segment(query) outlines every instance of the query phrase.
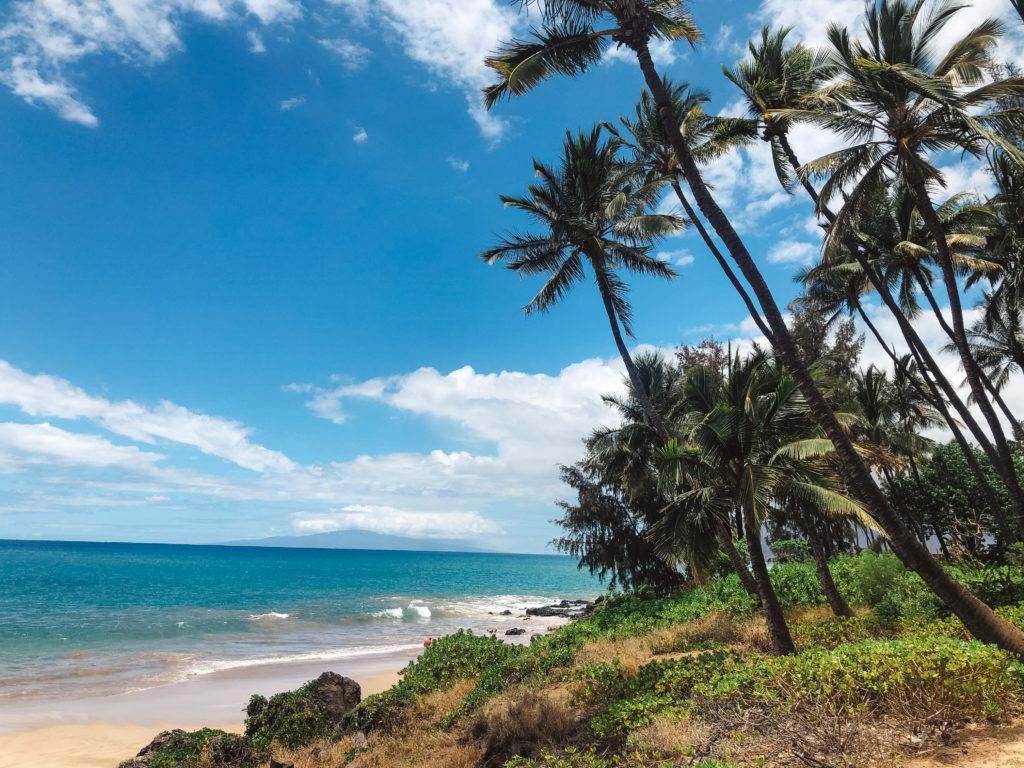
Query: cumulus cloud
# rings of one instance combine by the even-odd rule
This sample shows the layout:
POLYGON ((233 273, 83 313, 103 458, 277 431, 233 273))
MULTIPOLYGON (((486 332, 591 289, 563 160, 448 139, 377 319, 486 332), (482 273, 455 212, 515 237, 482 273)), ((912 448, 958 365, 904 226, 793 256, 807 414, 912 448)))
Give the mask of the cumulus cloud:
POLYGON ((363 127, 358 127, 353 134, 352 139, 353 142, 359 144, 363 143, 367 141, 369 137, 367 132, 363 127))
POLYGON ((47 375, 32 375, 4 361, 0 361, 0 404, 16 406, 27 416, 90 421, 113 433, 141 443, 154 444, 163 441, 191 446, 211 456, 215 456, 252 471, 285 471, 294 468, 293 462, 281 453, 266 448, 249 440, 252 430, 235 421, 194 412, 165 400, 152 407, 129 400, 114 402, 88 393, 63 379, 47 375))
POLYGON ((767 258, 770 263, 779 264, 800 264, 807 265, 811 263, 818 251, 817 246, 805 242, 785 240, 777 243, 769 249, 767 258))
POLYGON ((419 0, 413 3, 402 0, 334 0, 335 4, 342 6, 354 19, 364 24, 375 23, 383 30, 396 38, 406 56, 423 66, 437 80, 462 90, 466 96, 469 114, 487 140, 498 141, 507 129, 507 122, 484 111, 479 90, 493 80, 483 61, 502 42, 511 38, 519 22, 516 12, 500 0, 419 0))
POLYGON ((71 466, 102 467, 116 467, 135 470, 148 468, 164 457, 159 454, 140 450, 137 446, 127 446, 117 445, 97 435, 73 433, 44 422, 31 424, 6 422, 0 424, 0 467, 10 469, 13 465, 23 463, 52 463, 71 466))
MULTIPOLYGON (((31 0, 16 0, 7 7, 0 23, 0 80, 26 101, 53 109, 61 118, 90 127, 98 125, 98 118, 79 96, 72 81, 74 66, 87 57, 111 53, 126 61, 142 64, 156 64, 183 47, 181 33, 186 23, 192 20, 221 23, 251 16, 264 25, 290 21, 302 15, 299 0, 138 0, 128 3, 87 0, 63 0, 59 2, 35 2, 31 0)), ((262 40, 250 37, 250 47, 255 50, 262 48, 262 40)))
POLYGON ((695 258, 691 252, 685 249, 658 252, 655 257, 664 262, 679 267, 686 267, 694 263, 695 258))

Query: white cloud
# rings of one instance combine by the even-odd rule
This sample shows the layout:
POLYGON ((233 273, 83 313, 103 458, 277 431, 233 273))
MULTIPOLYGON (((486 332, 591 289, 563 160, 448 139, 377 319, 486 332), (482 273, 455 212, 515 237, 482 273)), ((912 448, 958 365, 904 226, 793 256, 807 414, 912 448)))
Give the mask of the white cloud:
POLYGON ((378 533, 411 537, 473 539, 484 535, 498 532, 500 528, 493 522, 484 518, 477 512, 456 512, 414 511, 379 505, 349 505, 340 510, 314 514, 300 513, 294 516, 292 523, 295 529, 307 533, 319 533, 352 529, 372 531, 378 533))
POLYGON ((255 54, 261 54, 266 52, 266 46, 260 33, 254 30, 250 30, 247 34, 247 38, 250 44, 249 51, 255 54))
POLYGON ((367 141, 369 137, 367 132, 363 127, 358 127, 355 131, 352 137, 352 141, 358 144, 363 143, 367 141))
POLYGON ((686 267, 694 263, 695 258, 691 252, 685 249, 658 252, 655 257, 664 262, 680 267, 686 267))
POLYGON ((779 264, 797 264, 810 265, 818 251, 818 247, 809 243, 789 240, 779 242, 769 250, 767 257, 768 263, 779 264))
POLYGON ((25 414, 36 417, 91 421, 113 433, 148 445, 163 441, 192 446, 204 453, 221 458, 252 471, 285 471, 294 468, 293 462, 282 454, 250 441, 251 430, 238 422, 194 412, 165 400, 154 406, 146 406, 130 400, 115 402, 91 395, 66 380, 46 375, 32 375, 0 360, 0 403, 17 407, 25 414))
POLYGON ((457 171, 464 173, 468 171, 470 167, 470 161, 453 156, 449 156, 447 159, 448 164, 457 171))
POLYGON ((290 111, 300 107, 306 103, 306 96, 296 96, 280 101, 279 105, 280 111, 290 111))
POLYGON ((118 467, 124 469, 148 469, 157 461, 163 458, 160 454, 141 451, 138 447, 115 445, 101 436, 68 432, 45 422, 31 424, 0 422, 0 469, 20 463, 53 463, 62 465, 96 467, 118 467))
POLYGON ((330 39, 319 39, 319 43, 338 57, 346 70, 356 71, 366 67, 371 51, 365 47, 342 37, 330 39))
POLYGON ((432 76, 461 90, 466 94, 469 114, 488 141, 498 141, 507 129, 507 122, 489 114, 483 109, 479 90, 494 79, 482 61, 502 43, 511 38, 519 21, 514 10, 499 0, 379 0, 372 3, 365 0, 332 0, 347 10, 353 18, 365 24, 373 19, 386 31, 396 36, 406 56, 425 67, 432 76))
MULTIPOLYGON (((160 62, 183 47, 180 34, 186 23, 193 20, 222 23, 251 15, 264 25, 291 21, 302 15, 299 0, 133 0, 129 2, 110 2, 98 0, 17 0, 8 6, 0 32, 0 80, 25 100, 51 108, 66 120, 93 127, 99 122, 91 110, 77 95, 77 90, 69 79, 68 70, 87 56, 113 54, 129 62, 148 64, 160 62)), ((250 47, 259 48, 250 36, 250 47)))
MULTIPOLYGON (((662 39, 656 39, 651 41, 649 46, 652 59, 657 67, 663 68, 675 64, 678 59, 682 58, 686 55, 680 51, 680 46, 689 44, 662 39)), ((625 63, 633 66, 637 65, 636 54, 626 46, 617 46, 613 45, 605 52, 603 61, 610 63, 625 63)))

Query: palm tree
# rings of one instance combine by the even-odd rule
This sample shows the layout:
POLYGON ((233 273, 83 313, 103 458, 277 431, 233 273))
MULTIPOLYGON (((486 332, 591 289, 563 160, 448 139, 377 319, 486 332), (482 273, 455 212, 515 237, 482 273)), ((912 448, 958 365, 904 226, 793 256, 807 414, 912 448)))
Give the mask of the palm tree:
MULTIPOLYGON (((659 529, 664 537, 675 535, 682 522, 713 509, 723 519, 734 506, 741 511, 753 574, 775 652, 783 654, 794 650, 782 609, 770 580, 760 535, 766 518, 780 508, 797 510, 812 545, 823 555, 815 528, 806 521, 824 516, 864 516, 862 506, 841 492, 826 460, 833 448, 812 423, 806 404, 791 376, 762 353, 755 353, 742 360, 738 355, 731 361, 724 383, 699 367, 688 374, 687 399, 690 409, 681 423, 682 434, 697 453, 678 453, 683 447, 668 446, 660 452, 661 458, 687 464, 687 481, 667 509, 659 529)), ((841 599, 824 561, 825 573, 819 572, 825 592, 838 615, 850 615, 849 606, 841 599)))
POLYGON ((857 219, 878 183, 892 178, 906 185, 934 242, 938 264, 949 303, 954 340, 972 396, 986 420, 995 448, 998 468, 1019 514, 1024 516, 1024 493, 1014 470, 1012 456, 999 419, 982 382, 982 373, 968 345, 953 251, 932 197, 934 189, 945 185, 942 173, 929 159, 934 152, 954 150, 977 156, 994 144, 1019 161, 1024 155, 994 130, 1007 115, 990 109, 997 99, 1024 95, 1024 79, 1009 77, 985 82, 985 67, 1004 26, 998 20, 988 19, 952 43, 936 61, 932 55, 932 42, 963 6, 938 2, 929 16, 923 17, 925 0, 873 0, 866 12, 866 43, 851 39, 848 30, 833 24, 828 28, 829 63, 838 72, 838 82, 826 85, 815 94, 809 108, 778 110, 776 116, 809 121, 848 138, 853 145, 805 164, 801 173, 828 175, 819 197, 828 201, 850 187, 825 240, 826 256, 836 253, 844 239, 850 236, 857 219))
POLYGON ((600 127, 595 126, 589 132, 567 133, 560 165, 556 168, 534 160, 534 170, 538 179, 522 197, 501 196, 505 205, 522 211, 545 229, 538 233, 511 233, 481 256, 489 265, 505 260, 508 268, 522 275, 548 274, 547 282, 523 309, 528 314, 548 311, 585 277, 584 263, 590 265, 618 351, 647 417, 664 443, 671 436, 654 406, 622 336, 633 336, 627 285, 619 275, 620 269, 672 279, 677 275, 669 266, 650 254, 656 237, 680 231, 684 223, 679 217, 649 212, 657 198, 658 184, 635 188, 629 167, 619 158, 620 143, 616 139, 602 140, 600 127))
POLYGON ((762 139, 770 144, 774 166, 780 182, 787 191, 791 191, 795 180, 800 183, 814 202, 818 204, 818 193, 807 178, 797 173, 801 165, 787 137, 793 121, 776 115, 776 111, 797 107, 803 99, 830 79, 832 72, 823 54, 799 43, 787 49, 785 41, 792 28, 785 27, 772 32, 767 25, 762 29, 760 42, 750 41, 748 45, 750 58, 737 64, 734 70, 723 66, 723 72, 744 94, 748 114, 760 123, 762 139))
MULTIPOLYGON (((772 336, 755 303, 722 254, 681 188, 679 181, 680 170, 656 107, 648 91, 643 91, 635 109, 635 118, 620 117, 621 130, 613 124, 606 124, 608 130, 621 139, 629 151, 637 173, 648 181, 663 180, 670 184, 688 219, 694 226, 731 284, 740 296, 755 323, 770 342, 772 336)), ((711 116, 703 110, 711 98, 706 92, 693 90, 685 83, 677 85, 664 77, 665 87, 669 94, 680 132, 698 163, 707 163, 753 140, 756 135, 756 124, 749 120, 711 116)))
POLYGON ((518 5, 538 8, 543 24, 532 33, 530 40, 511 40, 486 61, 500 79, 484 91, 486 107, 491 108, 500 98, 523 94, 557 73, 575 77, 593 67, 613 40, 634 52, 682 172, 702 214, 722 241, 759 302, 781 361, 792 373, 815 419, 832 442, 850 487, 888 534, 892 549, 910 569, 914 570, 976 637, 995 643, 1024 657, 1024 633, 1004 620, 951 577, 916 539, 887 500, 798 355, 778 304, 742 239, 702 179, 698 165, 678 130, 670 96, 654 65, 649 46, 652 39, 685 40, 695 44, 701 34, 680 0, 520 0, 518 5))

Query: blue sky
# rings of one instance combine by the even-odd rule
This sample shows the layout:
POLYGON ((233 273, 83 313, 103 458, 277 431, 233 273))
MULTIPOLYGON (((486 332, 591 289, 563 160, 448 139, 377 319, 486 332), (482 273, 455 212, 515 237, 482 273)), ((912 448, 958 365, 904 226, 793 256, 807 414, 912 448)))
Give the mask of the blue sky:
MULTIPOLYGON (((354 527, 427 536, 457 536, 494 548, 537 551, 555 534, 553 500, 562 494, 554 465, 578 457, 580 437, 610 417, 599 396, 620 387, 621 371, 595 291, 585 284, 550 316, 525 319, 520 310, 535 286, 481 263, 476 254, 517 221, 496 198, 529 184, 532 158, 553 159, 565 131, 630 111, 642 85, 636 66, 616 51, 593 73, 574 82, 556 81, 487 115, 479 107, 483 54, 530 22, 500 0, 136 0, 132 2, 10 2, 0 13, 0 168, 0 459, 0 537, 203 542, 354 527)), ((755 146, 707 170, 781 300, 793 296, 792 271, 817 253, 818 237, 806 203, 779 190, 763 147, 755 146)), ((674 283, 634 282, 637 342, 664 348, 706 336, 749 338, 752 324, 696 237, 686 233, 659 246, 682 275, 674 283)), ((827 17, 853 24, 860 2, 719 1, 692 5, 707 40, 695 52, 680 44, 655 51, 663 70, 711 90, 714 111, 736 114, 737 100, 719 66, 736 61, 748 36, 766 21, 795 25, 794 37, 818 41, 827 17)), ((834 139, 803 130, 795 144, 809 159, 834 146, 834 139)), ((987 182, 975 169, 959 166, 949 168, 959 185, 982 189, 987 182)), ((970 11, 971 19, 1008 12, 1009 5, 986 0, 970 11)), ((1010 56, 1023 50, 1017 32, 1003 46, 1010 56)))

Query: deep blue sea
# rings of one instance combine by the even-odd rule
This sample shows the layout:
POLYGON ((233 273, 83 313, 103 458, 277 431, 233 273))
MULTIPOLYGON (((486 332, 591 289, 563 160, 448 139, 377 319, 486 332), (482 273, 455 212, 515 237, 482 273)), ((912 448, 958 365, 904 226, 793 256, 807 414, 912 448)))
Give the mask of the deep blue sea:
POLYGON ((594 597, 603 587, 566 557, 552 556, 130 544, 0 541, 0 699, 57 695, 100 695, 163 685, 223 670, 293 661, 340 660, 419 648, 425 636, 440 636, 460 627, 501 629, 509 620, 499 614, 566 598, 594 597))

